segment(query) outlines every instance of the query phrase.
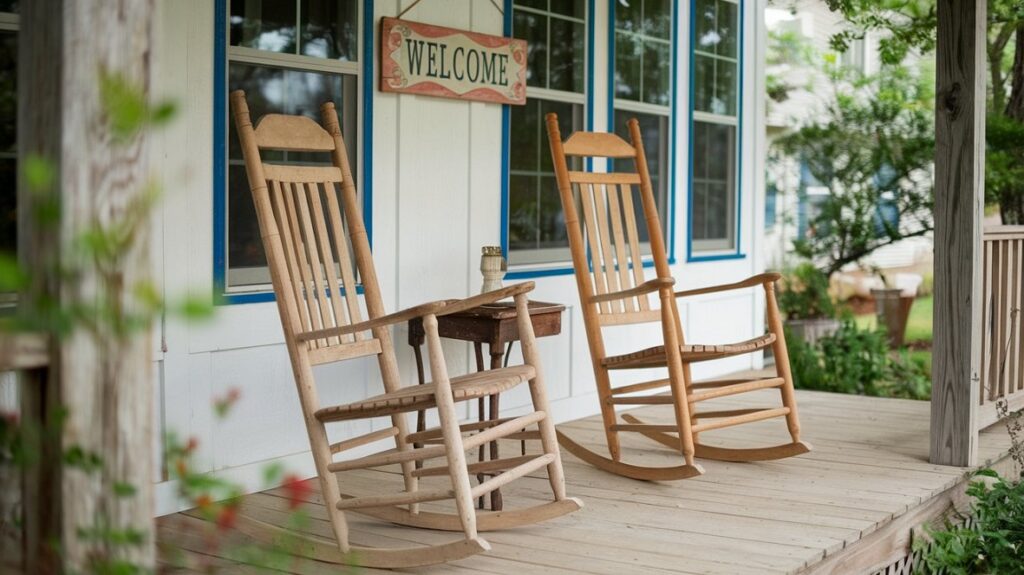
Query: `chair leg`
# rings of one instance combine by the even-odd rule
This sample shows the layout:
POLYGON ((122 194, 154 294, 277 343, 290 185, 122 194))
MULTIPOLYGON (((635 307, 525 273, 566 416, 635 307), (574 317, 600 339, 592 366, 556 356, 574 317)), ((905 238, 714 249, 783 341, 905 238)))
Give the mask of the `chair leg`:
POLYGON ((311 418, 314 411, 307 410, 307 428, 309 432, 311 443, 311 449, 321 486, 321 491, 327 513, 340 550, 346 554, 350 551, 347 522, 343 511, 337 509, 337 504, 341 499, 340 489, 337 478, 328 468, 332 460, 330 445, 324 424, 311 418))
POLYGON ((529 383, 532 402, 535 411, 542 411, 547 415, 538 424, 544 453, 556 456, 546 468, 556 502, 566 499, 564 473, 560 456, 557 437, 548 401, 539 358, 536 348, 536 341, 528 309, 526 293, 515 296, 522 352, 526 364, 535 368, 535 376, 529 383))
MULTIPOLYGON (((415 448, 406 441, 408 433, 408 426, 405 414, 401 413, 399 414, 391 415, 392 425, 398 429, 398 433, 395 437, 395 443, 396 447, 400 452, 415 448)), ((415 468, 416 461, 401 462, 401 466, 406 492, 414 492, 418 490, 418 478, 413 475, 415 468)), ((419 512, 419 503, 413 503, 409 505, 409 511, 414 514, 419 512)))
POLYGON ((673 397, 673 405, 680 442, 680 449, 687 465, 694 465, 695 446, 690 415, 691 407, 687 399, 688 391, 688 384, 686 374, 688 367, 682 361, 678 333, 678 321, 675 315, 676 304, 672 291, 666 290, 661 294, 662 316, 662 324, 670 386, 673 397))
POLYGON ((768 322, 770 332, 774 334, 776 338, 773 344, 773 353, 775 357, 776 371, 777 375, 783 379, 784 383, 780 388, 781 397, 784 406, 790 409, 786 416, 787 426, 793 442, 800 442, 800 426, 791 368, 789 360, 782 319, 774 293, 774 284, 765 284, 768 322))
POLYGON ((595 365, 595 376, 599 398, 602 418, 606 436, 606 440, 611 458, 615 461, 621 461, 621 447, 618 433, 614 428, 617 422, 615 406, 609 402, 611 395, 611 388, 609 371, 601 365, 595 365))
POLYGON ((477 539, 476 513, 473 504, 470 479, 459 424, 438 331, 437 318, 431 314, 423 319, 433 380, 436 385, 435 395, 442 433, 446 448, 446 454, 452 486, 455 494, 455 501, 461 523, 467 539, 477 539))

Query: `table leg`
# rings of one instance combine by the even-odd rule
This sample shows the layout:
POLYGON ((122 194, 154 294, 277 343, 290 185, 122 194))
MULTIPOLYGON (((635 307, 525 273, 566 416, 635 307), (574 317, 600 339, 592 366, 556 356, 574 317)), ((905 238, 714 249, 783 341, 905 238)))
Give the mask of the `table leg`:
MULTIPOLYGON (((498 369, 502 367, 502 360, 504 352, 500 343, 492 343, 490 346, 491 369, 498 369)), ((489 415, 491 420, 499 419, 499 394, 494 394, 490 396, 490 408, 489 415)), ((500 511, 503 507, 502 495, 499 488, 490 493, 492 511, 500 511)), ((490 460, 495 460, 499 459, 499 448, 497 440, 490 443, 490 460)))
MULTIPOLYGON (((417 371, 418 383, 421 385, 425 384, 425 378, 424 367, 420 344, 416 344, 411 346, 413 347, 417 371)), ((425 410, 417 410, 417 416, 416 431, 421 432, 425 430, 425 410)), ((423 460, 415 460, 415 469, 421 469, 423 465, 423 460)), ((423 443, 414 443, 414 449, 418 449, 423 447, 423 443)))
MULTIPOLYGON (((484 367, 482 345, 480 342, 474 342, 476 368, 478 372, 483 371, 484 367)), ((478 421, 483 422, 486 416, 485 410, 484 397, 478 398, 478 421)), ((485 461, 485 448, 482 444, 478 450, 478 461, 485 461)), ((485 509, 484 497, 482 494, 478 499, 478 509, 485 509)), ((485 480, 485 474, 477 474, 478 483, 483 483, 485 480)))

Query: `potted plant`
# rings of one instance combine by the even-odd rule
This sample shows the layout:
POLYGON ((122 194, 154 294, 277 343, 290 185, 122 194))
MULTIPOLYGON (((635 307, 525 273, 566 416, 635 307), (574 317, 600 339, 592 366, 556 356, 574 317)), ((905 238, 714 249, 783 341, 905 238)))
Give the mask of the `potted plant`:
POLYGON ((836 309, 829 291, 829 280, 827 275, 810 263, 805 262, 786 273, 778 297, 780 309, 785 318, 785 325, 789 333, 812 345, 820 338, 833 334, 840 328, 840 323, 836 316, 836 309))
POLYGON ((902 347, 904 340, 910 310, 914 300, 914 295, 904 295, 905 290, 895 286, 883 272, 876 267, 872 271, 881 279, 883 288, 871 288, 871 294, 874 300, 878 325, 886 328, 889 340, 889 344, 892 349, 902 347))

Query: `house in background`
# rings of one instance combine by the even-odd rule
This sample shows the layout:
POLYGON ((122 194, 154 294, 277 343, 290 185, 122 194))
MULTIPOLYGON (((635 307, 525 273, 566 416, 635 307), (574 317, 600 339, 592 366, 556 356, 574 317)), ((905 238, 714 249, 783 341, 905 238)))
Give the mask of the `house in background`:
MULTIPOLYGON (((769 94, 766 103, 766 127, 769 149, 775 140, 791 132, 820 113, 832 94, 831 84, 822 71, 826 57, 834 57, 838 63, 866 75, 878 73, 881 64, 878 52, 878 33, 871 32, 863 39, 854 41, 846 52, 837 55, 830 45, 830 36, 843 29, 842 15, 830 11, 824 0, 800 0, 790 4, 768 7, 764 14, 770 56, 766 71, 769 94)), ((801 158, 787 157, 773 151, 768 154, 765 194, 765 255, 768 268, 783 269, 793 260, 792 242, 814 232, 810 225, 830 192, 817 181, 801 158)), ((880 249, 864 259, 863 268, 924 270, 931 267, 933 241, 930 235, 908 238, 880 249)), ((877 218, 892 217, 885 204, 879 204, 877 218)))
MULTIPOLYGON (((212 323, 166 320, 152 341, 159 386, 155 393, 159 436, 169 432, 198 438, 197 462, 206 470, 258 489, 265 466, 272 461, 308 477, 313 468, 240 152, 227 107, 230 90, 245 89, 254 117, 270 112, 317 116, 321 102, 334 101, 340 113, 388 311, 438 299, 466 296, 480 291, 480 246, 502 245, 510 262, 506 281, 536 281, 535 299, 567 304, 561 335, 540 341, 554 415, 558 422, 598 413, 597 398, 543 122, 544 113, 558 112, 564 135, 576 130, 623 131, 628 118, 640 118, 674 272, 682 289, 743 279, 765 269, 763 188, 764 0, 507 0, 498 3, 468 0, 384 0, 179 0, 156 2, 153 96, 177 100, 180 113, 172 125, 152 136, 151 161, 166 193, 154 224, 152 261, 165 296, 215 296, 219 302, 212 323), (512 106, 379 91, 379 20, 406 10, 402 19, 527 40, 529 49, 526 106, 512 106), (228 419, 218 419, 212 403, 236 388, 242 397, 228 419)), ((763 333, 763 291, 752 289, 698 298, 681 305, 684 326, 691 341, 741 341, 763 333)), ((373 394, 381 385, 372 359, 328 367, 321 400, 340 404, 373 394)), ((13 79, 18 22, 16 2, 0 2, 0 61, 5 77, 13 79)), ((159 513, 181 508, 158 448, 154 455, 159 513)), ((759 366, 761 359, 745 356, 693 368, 698 379, 759 366)), ((660 338, 642 327, 624 327, 609 341, 610 352, 660 338)), ((472 353, 464 343, 448 342, 449 364, 473 370, 472 353)), ((503 415, 526 409, 529 399, 525 387, 502 398, 503 415)), ((0 164, 6 201, 14 197, 13 162, 0 164)), ((351 423, 345 434, 366 433, 384 421, 351 423)), ((414 354, 401 344, 399 360, 411 369, 414 354)), ((13 125, 13 108, 3 108, 2 122, 13 125)), ((4 234, 5 248, 12 248, 13 235, 4 234)), ((402 327, 394 340, 407 341, 402 327)), ((13 136, 1 151, 13 150, 13 136)))

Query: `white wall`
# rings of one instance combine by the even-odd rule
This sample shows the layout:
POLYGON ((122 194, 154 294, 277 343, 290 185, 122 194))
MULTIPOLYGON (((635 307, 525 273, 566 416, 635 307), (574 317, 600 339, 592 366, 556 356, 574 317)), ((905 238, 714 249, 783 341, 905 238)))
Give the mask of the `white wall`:
MULTIPOLYGON (((373 92, 373 250, 387 309, 392 311, 434 299, 466 296, 479 291, 479 247, 500 243, 501 118, 500 105, 373 92)), ((164 328, 159 415, 166 431, 199 439, 199 467, 258 489, 261 467, 274 460, 307 477, 314 473, 274 303, 219 306, 214 321, 199 325, 171 319, 164 328), (212 402, 232 388, 241 390, 241 402, 224 422, 213 416, 212 402)), ((152 154, 167 195, 159 219, 162 252, 156 258, 167 296, 207 295, 212 291, 213 119, 213 76, 213 3, 206 0, 164 0, 160 5, 155 93, 178 99, 182 111, 176 123, 156 138, 152 154)), ((761 184, 762 114, 757 113, 763 80, 752 63, 759 59, 762 0, 750 0, 747 7, 742 190, 742 259, 685 264, 689 13, 680 14, 677 130, 676 253, 680 260, 673 269, 681 289, 741 279, 762 270, 758 232, 763 226, 763 203, 753 191, 761 184)), ((553 413, 559 422, 599 412, 573 276, 537 277, 534 299, 567 303, 562 334, 540 341, 553 413)), ((681 308, 689 342, 718 342, 745 339, 763 332, 763 296, 751 290, 686 302, 681 308)), ((428 0, 404 15, 407 19, 493 34, 502 33, 502 15, 488 2, 468 0, 428 0)), ((343 402, 381 391, 375 360, 360 360, 319 370, 323 402, 343 402)), ((608 0, 597 0, 595 127, 605 129, 608 0)), ((657 342, 656 327, 623 327, 608 340, 610 350, 625 349, 639 341, 657 342)), ((696 367, 695 376, 706 377, 749 367, 761 359, 745 357, 696 367)), ((468 344, 446 343, 452 373, 471 370, 468 344)), ((416 380, 403 326, 394 335, 407 384, 416 380)), ((179 510, 173 481, 158 485, 158 513, 179 510)), ((528 393, 524 386, 502 397, 503 413, 526 409, 528 393)), ((363 433, 386 422, 357 422, 331 430, 336 434, 363 433)), ((377 1, 375 19, 399 13, 398 0, 377 1)))

